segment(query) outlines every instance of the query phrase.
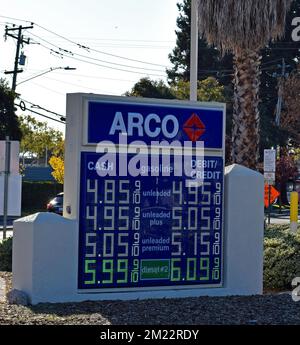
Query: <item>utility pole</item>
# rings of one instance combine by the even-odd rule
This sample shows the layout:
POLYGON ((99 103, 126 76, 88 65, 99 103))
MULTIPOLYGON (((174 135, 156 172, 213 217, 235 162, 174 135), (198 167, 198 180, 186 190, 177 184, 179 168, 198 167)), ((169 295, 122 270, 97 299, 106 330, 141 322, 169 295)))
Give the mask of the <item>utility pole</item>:
MULTIPOLYGON (((278 84, 278 97, 275 114, 275 123, 278 128, 280 127, 281 114, 282 110, 283 98, 284 85, 284 81, 286 76, 286 68, 291 66, 290 65, 286 65, 285 60, 283 57, 282 60, 281 66, 280 65, 277 67, 281 67, 281 75, 280 73, 278 84)), ((275 150, 276 148, 276 156, 280 158, 281 152, 281 147, 276 145, 275 150)), ((280 208, 279 209, 281 214, 282 206, 281 194, 279 200, 279 204, 280 208)))
POLYGON ((26 44, 30 44, 30 40, 28 37, 26 40, 22 34, 22 30, 31 29, 33 28, 33 25, 28 26, 24 27, 21 25, 18 27, 10 27, 6 26, 5 31, 5 38, 6 40, 7 36, 11 37, 17 40, 16 55, 15 54, 14 70, 12 71, 6 71, 3 73, 8 74, 13 74, 12 89, 14 92, 16 88, 17 74, 23 72, 23 70, 22 69, 18 69, 20 55, 20 51, 21 45, 26 44), (15 31, 18 31, 17 35, 14 34, 15 31))
POLYGON ((280 125, 280 120, 282 107, 283 95, 283 87, 286 70, 285 58, 282 58, 281 72, 281 75, 279 79, 278 92, 278 99, 276 107, 276 113, 275 122, 278 128, 280 125))

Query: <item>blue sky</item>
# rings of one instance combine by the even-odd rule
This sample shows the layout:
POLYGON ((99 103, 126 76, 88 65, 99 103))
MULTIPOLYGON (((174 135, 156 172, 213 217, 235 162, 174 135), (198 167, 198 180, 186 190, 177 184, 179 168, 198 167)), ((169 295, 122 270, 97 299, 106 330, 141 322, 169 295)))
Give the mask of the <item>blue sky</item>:
MULTIPOLYGON (((14 39, 8 37, 4 43, 5 24, 30 25, 30 21, 35 22, 34 28, 23 33, 25 37, 30 37, 33 44, 23 46, 23 50, 27 58, 23 73, 18 74, 18 83, 52 68, 69 66, 76 68, 75 72, 59 69, 20 84, 17 89, 23 99, 58 113, 65 114, 65 93, 80 92, 120 95, 131 88, 141 77, 148 76, 154 79, 164 79, 165 66, 170 66, 168 56, 175 44, 176 19, 178 15, 177 0, 89 0, 83 1, 73 0, 25 0, 12 0, 0 3, 0 77, 4 77, 3 71, 13 69, 16 43, 14 39), (76 43, 90 48, 80 48, 76 43), (143 63, 131 60, 147 62, 143 63)), ((65 126, 52 122, 48 122, 54 127, 63 130, 65 126)), ((11 84, 11 76, 6 77, 11 84)))

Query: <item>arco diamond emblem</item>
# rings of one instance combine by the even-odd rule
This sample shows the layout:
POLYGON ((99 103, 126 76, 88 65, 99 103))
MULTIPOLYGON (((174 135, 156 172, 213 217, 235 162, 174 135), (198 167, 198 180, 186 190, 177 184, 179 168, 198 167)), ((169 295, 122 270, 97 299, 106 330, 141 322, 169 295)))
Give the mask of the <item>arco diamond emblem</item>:
POLYGON ((206 129, 205 125, 203 123, 197 114, 193 113, 189 119, 184 123, 183 128, 184 131, 192 142, 196 142, 204 133, 206 129))

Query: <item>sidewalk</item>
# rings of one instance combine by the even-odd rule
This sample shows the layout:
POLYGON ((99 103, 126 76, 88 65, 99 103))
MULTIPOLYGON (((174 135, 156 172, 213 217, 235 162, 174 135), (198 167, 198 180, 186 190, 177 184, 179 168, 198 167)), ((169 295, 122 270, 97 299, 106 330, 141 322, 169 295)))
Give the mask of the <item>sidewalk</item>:
MULTIPOLYGON (((288 209, 282 209, 281 212, 273 209, 271 210, 271 214, 270 223, 273 224, 289 224, 290 222, 290 210, 288 209)), ((268 221, 268 210, 266 210, 265 212, 265 216, 267 223, 268 221)), ((300 221, 300 210, 298 220, 300 221)))

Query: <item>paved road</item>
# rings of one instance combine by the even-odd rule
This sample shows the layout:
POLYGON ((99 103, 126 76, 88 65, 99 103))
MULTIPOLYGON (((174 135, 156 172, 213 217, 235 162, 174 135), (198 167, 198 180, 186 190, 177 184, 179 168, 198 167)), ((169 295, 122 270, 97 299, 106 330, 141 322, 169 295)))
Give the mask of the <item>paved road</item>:
MULTIPOLYGON (((271 217, 270 222, 270 224, 279 224, 277 225, 289 224, 290 220, 289 217, 271 217)), ((267 220, 268 222, 268 217, 267 220)))
MULTIPOLYGON (((272 224, 279 224, 277 225, 285 224, 289 224, 290 222, 290 217, 283 217, 279 218, 277 217, 275 218, 271 217, 270 222, 272 224)), ((300 221, 300 218, 299 219, 300 221)))
MULTIPOLYGON (((273 224, 277 224, 281 225, 282 224, 289 224, 290 222, 290 212, 288 209, 284 209, 280 212, 271 212, 271 216, 270 223, 273 224)), ((268 214, 266 211, 265 216, 268 222, 268 214)), ((299 213, 299 222, 300 220, 300 211, 299 213)))

